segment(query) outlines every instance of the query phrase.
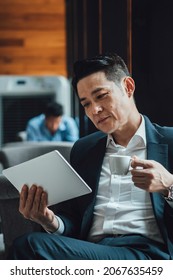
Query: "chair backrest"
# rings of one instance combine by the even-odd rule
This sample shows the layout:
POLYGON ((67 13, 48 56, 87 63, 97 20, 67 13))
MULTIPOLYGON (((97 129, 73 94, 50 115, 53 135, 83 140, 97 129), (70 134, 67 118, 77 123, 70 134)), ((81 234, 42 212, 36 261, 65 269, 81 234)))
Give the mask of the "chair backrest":
POLYGON ((69 163, 70 159, 70 154, 73 143, 71 142, 53 142, 49 143, 49 142, 21 142, 14 144, 5 146, 0 149, 0 164, 2 165, 2 169, 3 169, 19 164, 23 162, 39 156, 52 151, 54 150, 58 150, 64 157, 69 163))

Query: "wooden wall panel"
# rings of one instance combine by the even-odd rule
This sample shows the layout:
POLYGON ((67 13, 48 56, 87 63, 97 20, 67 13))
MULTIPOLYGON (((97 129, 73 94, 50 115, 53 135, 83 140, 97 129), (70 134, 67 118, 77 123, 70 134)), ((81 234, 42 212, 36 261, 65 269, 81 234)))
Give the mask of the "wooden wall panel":
POLYGON ((20 0, 0 0, 0 74, 41 75, 62 75, 67 76, 66 63, 66 36, 65 13, 65 0, 32 0, 28 1, 20 0))

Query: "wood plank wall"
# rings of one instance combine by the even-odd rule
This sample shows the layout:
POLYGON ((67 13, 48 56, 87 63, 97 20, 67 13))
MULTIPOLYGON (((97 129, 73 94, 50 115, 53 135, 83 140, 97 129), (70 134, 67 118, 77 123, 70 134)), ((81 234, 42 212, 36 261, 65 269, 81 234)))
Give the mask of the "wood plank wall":
POLYGON ((65 0, 0 0, 0 75, 59 75, 67 76, 66 63, 66 42, 65 9, 65 0))

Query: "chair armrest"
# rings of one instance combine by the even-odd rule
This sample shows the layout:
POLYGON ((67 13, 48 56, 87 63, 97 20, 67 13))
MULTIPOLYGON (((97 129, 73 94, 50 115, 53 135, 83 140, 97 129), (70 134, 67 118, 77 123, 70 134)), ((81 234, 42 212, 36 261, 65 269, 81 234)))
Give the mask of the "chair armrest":
POLYGON ((25 219, 20 213, 18 209, 19 205, 19 194, 18 192, 10 182, 6 179, 4 175, 0 175, 0 210, 1 224, 4 241, 5 247, 5 257, 8 253, 9 248, 12 244, 14 239, 23 234, 29 232, 35 231, 39 231, 41 230, 41 226, 31 221, 25 219))
POLYGON ((17 190, 4 175, 0 175, 0 201, 6 199, 10 199, 19 198, 19 192, 17 190))

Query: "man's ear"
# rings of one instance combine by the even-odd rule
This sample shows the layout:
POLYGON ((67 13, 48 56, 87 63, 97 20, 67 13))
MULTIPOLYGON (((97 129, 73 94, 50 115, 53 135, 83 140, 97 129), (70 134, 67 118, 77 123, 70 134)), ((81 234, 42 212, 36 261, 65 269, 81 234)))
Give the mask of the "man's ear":
POLYGON ((125 77, 123 81, 125 89, 129 97, 131 97, 133 95, 135 88, 135 83, 133 79, 129 76, 127 77, 125 77))

